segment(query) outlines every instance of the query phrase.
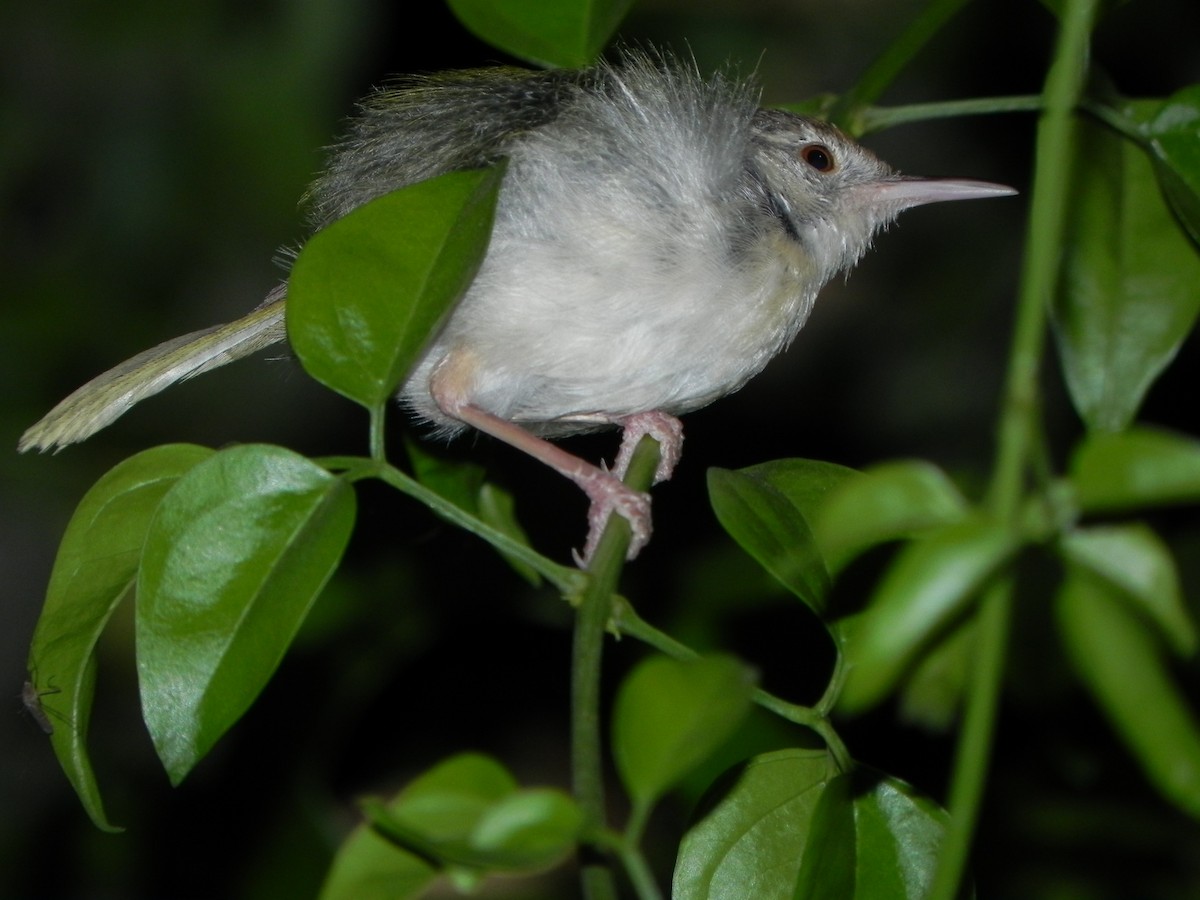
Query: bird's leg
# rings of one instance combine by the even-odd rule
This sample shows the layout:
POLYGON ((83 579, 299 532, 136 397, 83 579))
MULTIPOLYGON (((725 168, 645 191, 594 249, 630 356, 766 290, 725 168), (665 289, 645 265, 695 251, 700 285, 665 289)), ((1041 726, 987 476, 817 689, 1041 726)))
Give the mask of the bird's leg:
POLYGON ((610 514, 615 511, 629 522, 632 533, 627 559, 634 559, 648 541, 652 532, 649 494, 630 489, 615 474, 590 463, 535 435, 515 423, 495 415, 464 400, 461 381, 456 376, 464 373, 448 356, 446 363, 436 369, 430 383, 431 394, 438 405, 446 414, 518 449, 549 466, 581 488, 591 501, 588 515, 589 531, 581 559, 585 563, 590 559, 610 514))

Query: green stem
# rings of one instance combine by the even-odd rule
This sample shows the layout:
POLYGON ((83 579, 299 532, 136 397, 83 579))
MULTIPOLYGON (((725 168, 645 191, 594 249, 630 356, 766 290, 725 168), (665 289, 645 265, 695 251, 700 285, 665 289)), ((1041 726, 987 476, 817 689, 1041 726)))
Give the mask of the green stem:
POLYGON ((385 433, 384 429, 386 417, 386 404, 382 403, 370 410, 370 422, 369 431, 370 453, 372 459, 381 464, 386 463, 385 442, 385 433))
POLYGON ((645 858, 636 844, 625 842, 619 852, 623 866, 630 879, 639 900, 661 900, 661 893, 645 858))
MULTIPOLYGON (((1018 306, 1003 406, 999 426, 997 457, 987 501, 996 518, 1018 529, 1028 474, 1039 452, 1039 377, 1046 336, 1047 313, 1057 282, 1073 155, 1073 114, 1081 99, 1087 70, 1088 42, 1098 0, 1066 0, 1053 63, 1047 75, 1036 145, 1034 186, 1018 306)), ((1012 582, 1004 580, 988 592, 980 609, 971 685, 949 793, 950 822, 930 896, 935 900, 952 900, 958 894, 980 810, 993 739, 1006 654, 1012 599, 1012 582)))
POLYGON ((1041 109, 1042 95, 1021 95, 944 101, 889 107, 872 106, 862 112, 859 121, 861 129, 860 135, 908 123, 938 119, 976 115, 1019 112, 1035 112, 1041 109))
MULTIPOLYGON (((810 729, 822 737, 841 771, 847 771, 854 765, 847 749, 828 718, 828 707, 832 705, 824 700, 816 709, 794 704, 757 687, 750 696, 754 703, 786 720, 810 729)), ((620 633, 633 637, 676 659, 689 660, 698 658, 701 654, 641 619, 626 600, 618 597, 613 619, 615 625, 620 633)), ((840 659, 832 681, 840 683, 840 659)))
POLYGON ((1040 366, 1045 341, 1047 311, 1056 287, 1074 150, 1074 110, 1079 105, 1087 70, 1088 39, 1098 0, 1070 0, 1066 5, 1055 58, 1047 77, 1035 153, 1035 175, 1017 315, 999 434, 999 449, 989 498, 993 509, 1002 519, 1012 519, 1020 505, 1025 468, 1039 427, 1036 419, 1040 366))
MULTIPOLYGON (((581 593, 575 624, 572 659, 571 699, 571 744, 573 789, 583 816, 585 834, 602 832, 605 827, 605 813, 600 694, 604 638, 612 613, 612 598, 622 571, 631 536, 629 523, 615 514, 609 521, 587 568, 591 577, 581 593)), ((584 859, 580 870, 584 896, 590 900, 606 900, 617 897, 611 866, 606 859, 593 857, 584 859)), ((658 444, 646 436, 635 450, 625 480, 634 490, 648 490, 658 464, 658 444)))
MULTIPOLYGON (((587 581, 586 577, 577 570, 560 565, 537 552, 527 545, 453 504, 437 493, 393 466, 386 464, 371 463, 370 467, 348 466, 352 478, 372 475, 426 505, 439 516, 454 525, 482 538, 498 550, 525 563, 538 572, 566 596, 571 597, 582 591, 587 581)), ((343 468, 342 463, 352 462, 354 458, 334 457, 319 461, 327 468, 343 468)))
POLYGON ((1148 143, 1147 137, 1139 123, 1132 119, 1124 113, 1108 104, 1086 98, 1080 105, 1081 109, 1118 133, 1142 146, 1148 143))
POLYGON ((968 860, 988 773, 1008 640, 1012 584, 1006 580, 993 586, 984 597, 979 611, 973 657, 974 675, 970 683, 956 755, 954 775, 947 804, 953 816, 943 844, 930 897, 934 900, 952 900, 959 895, 959 889, 968 860))
POLYGON ((846 125, 851 134, 862 133, 855 126, 861 110, 873 104, 899 73, 941 29, 970 0, 931 0, 927 7, 912 21, 900 36, 874 61, 851 91, 842 96, 833 109, 830 118, 837 123, 846 125))

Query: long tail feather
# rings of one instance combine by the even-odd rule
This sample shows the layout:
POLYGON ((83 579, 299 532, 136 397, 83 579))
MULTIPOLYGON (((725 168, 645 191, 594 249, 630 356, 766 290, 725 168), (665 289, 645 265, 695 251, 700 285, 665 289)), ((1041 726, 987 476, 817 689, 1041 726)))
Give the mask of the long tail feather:
POLYGON ((19 451, 56 449, 85 439, 115 420, 136 403, 178 382, 238 359, 285 339, 285 290, 282 286, 269 294, 265 302, 248 315, 229 324, 193 332, 163 343, 143 352, 92 380, 71 394, 22 435, 18 445, 19 451))

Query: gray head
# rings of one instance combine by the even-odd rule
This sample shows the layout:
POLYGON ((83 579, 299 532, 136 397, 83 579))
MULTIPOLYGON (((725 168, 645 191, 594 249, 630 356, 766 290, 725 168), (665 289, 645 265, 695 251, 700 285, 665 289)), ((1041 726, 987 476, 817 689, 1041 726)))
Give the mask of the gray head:
POLYGON ((752 119, 750 174, 761 185, 770 210, 792 237, 803 245, 821 282, 855 263, 868 248, 874 234, 907 208, 938 201, 992 197, 1016 193, 1011 187, 971 180, 910 178, 903 176, 830 124, 778 110, 760 108, 752 119))

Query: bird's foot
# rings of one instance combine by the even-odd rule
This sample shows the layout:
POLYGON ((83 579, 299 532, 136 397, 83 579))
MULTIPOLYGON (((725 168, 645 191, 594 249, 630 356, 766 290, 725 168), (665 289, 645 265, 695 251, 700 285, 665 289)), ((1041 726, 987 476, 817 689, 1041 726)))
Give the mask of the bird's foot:
POLYGON ((592 475, 577 482, 587 495, 591 503, 588 514, 589 531, 582 554, 574 554, 578 565, 583 568, 590 562, 611 515, 615 512, 629 523, 632 534, 626 557, 627 561, 634 559, 649 540, 652 532, 651 499, 649 494, 633 490, 611 473, 598 470, 592 475))
POLYGON ((649 435, 659 443, 659 461, 654 480, 657 484, 670 478, 681 456, 683 439, 683 426, 679 419, 664 412, 655 410, 627 416, 616 421, 623 427, 622 442, 612 470, 619 479, 624 478, 634 451, 643 436, 649 435))

